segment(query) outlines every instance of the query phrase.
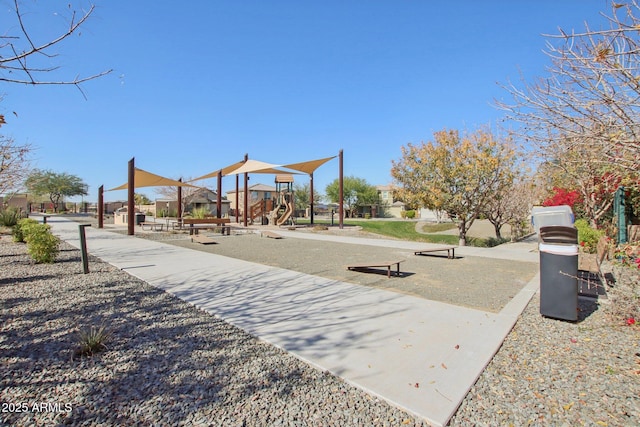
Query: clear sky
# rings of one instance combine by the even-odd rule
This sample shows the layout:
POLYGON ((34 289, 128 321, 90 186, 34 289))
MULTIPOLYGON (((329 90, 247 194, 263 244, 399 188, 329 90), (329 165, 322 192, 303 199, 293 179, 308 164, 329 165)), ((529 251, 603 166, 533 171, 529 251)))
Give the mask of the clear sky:
MULTIPOLYGON (((241 160, 246 153, 250 158, 277 164, 293 163, 336 155, 344 149, 344 175, 363 178, 373 185, 390 183, 390 161, 400 159, 402 145, 431 140, 433 132, 446 128, 472 130, 485 125, 494 125, 504 114, 492 106, 494 99, 510 99, 500 84, 543 76, 550 60, 543 52, 547 34, 584 29, 585 20, 593 27, 602 26, 601 12, 610 12, 605 0, 483 0, 433 1, 403 0, 245 1, 233 0, 155 1, 95 0, 97 9, 78 35, 64 43, 50 63, 61 68, 47 78, 85 76, 112 68, 112 74, 81 85, 87 99, 73 86, 24 86, 2 83, 0 109, 8 121, 1 131, 18 142, 35 146, 34 167, 77 175, 89 185, 88 201, 97 201, 98 187, 113 188, 127 181, 127 163, 133 156, 139 168, 171 178, 195 178, 241 160)), ((66 28, 69 2, 24 2, 25 18, 34 38, 41 42, 66 28)), ((338 177, 338 159, 323 164, 314 175, 314 187, 323 194, 326 185, 338 177)), ((0 20, 2 31, 18 32, 10 8, 13 2, 1 1, 0 20)), ((273 184, 273 175, 251 175, 250 185, 258 183, 273 184)), ((105 192, 105 200, 125 200, 127 191, 105 192)), ((235 179, 225 178, 222 192, 235 189, 235 179)), ((136 191, 155 199, 154 188, 141 188, 136 191)), ((73 2, 73 8, 87 7, 89 2, 73 2)), ((215 190, 215 179, 203 182, 215 190)), ((295 182, 308 183, 306 175, 295 182)))

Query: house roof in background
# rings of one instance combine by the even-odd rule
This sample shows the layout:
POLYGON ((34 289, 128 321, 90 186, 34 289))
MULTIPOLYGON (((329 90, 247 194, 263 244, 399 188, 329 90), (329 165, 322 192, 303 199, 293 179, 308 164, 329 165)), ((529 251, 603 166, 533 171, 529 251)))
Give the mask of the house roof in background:
MULTIPOLYGON (((249 186, 249 191, 266 191, 275 192, 276 188, 272 186, 265 184, 258 183, 251 186, 249 186)), ((237 191, 234 189, 226 192, 227 194, 234 193, 237 191)), ((244 188, 239 188, 238 191, 240 192, 244 192, 244 188)))

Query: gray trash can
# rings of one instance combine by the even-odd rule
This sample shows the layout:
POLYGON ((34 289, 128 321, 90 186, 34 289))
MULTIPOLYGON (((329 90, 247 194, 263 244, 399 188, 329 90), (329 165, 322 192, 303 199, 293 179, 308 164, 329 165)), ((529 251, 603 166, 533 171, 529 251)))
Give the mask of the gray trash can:
POLYGON ((135 213, 135 225, 139 225, 146 221, 146 215, 143 213, 135 213))
POLYGON ((576 321, 578 317, 578 254, 577 231, 574 227, 560 226, 541 227, 539 235, 540 239, 539 247, 540 259, 540 313, 544 316, 563 320, 576 321))

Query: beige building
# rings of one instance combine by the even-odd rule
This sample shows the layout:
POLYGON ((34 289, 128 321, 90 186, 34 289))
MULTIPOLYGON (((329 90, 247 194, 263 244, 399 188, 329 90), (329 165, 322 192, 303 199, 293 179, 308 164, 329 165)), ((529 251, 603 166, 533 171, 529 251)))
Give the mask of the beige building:
MULTIPOLYGON (((217 216, 217 192, 206 188, 201 188, 186 196, 183 196, 183 215, 187 215, 197 209, 203 209, 213 216, 217 216)), ((151 217, 176 217, 178 209, 178 203, 176 199, 164 198, 160 198, 155 200, 153 204, 135 205, 136 212, 142 213, 151 217)), ((111 202, 105 205, 105 213, 113 213, 120 208, 125 208, 120 211, 120 215, 126 216, 126 211, 127 201, 122 202, 111 202)), ((230 202, 222 197, 221 216, 226 218, 229 214, 230 202)))
POLYGON ((16 193, 9 197, 5 196, 0 196, 0 209, 3 209, 7 207, 13 207, 17 209, 21 212, 28 213, 30 209, 30 203, 28 199, 28 195, 25 193, 16 193))
MULTIPOLYGON (((265 200, 271 200, 277 196, 275 187, 259 183, 249 187, 248 200, 249 207, 260 201, 265 200)), ((236 190, 231 190, 226 193, 231 212, 239 211, 239 215, 243 215, 244 203, 244 188, 242 188, 237 191, 238 206, 236 206, 236 190)))
MULTIPOLYGON (((192 212, 197 209, 204 209, 214 216, 217 216, 217 192, 206 188, 200 188, 187 197, 183 198, 185 212, 192 212)), ((223 197, 221 198, 221 217, 228 217, 230 208, 230 201, 223 197)))
POLYGON ((379 207, 377 214, 378 217, 385 217, 402 218, 405 210, 405 206, 404 202, 394 200, 393 195, 393 186, 389 185, 379 185, 375 187, 378 191, 379 207))

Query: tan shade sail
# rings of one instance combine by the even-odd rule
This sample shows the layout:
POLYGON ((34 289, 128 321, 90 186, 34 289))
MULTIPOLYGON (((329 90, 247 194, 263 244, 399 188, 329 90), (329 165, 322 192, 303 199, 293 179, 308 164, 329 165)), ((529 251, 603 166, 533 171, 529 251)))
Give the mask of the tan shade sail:
MULTIPOLYGON (((162 186, 197 187, 193 185, 157 175, 135 167, 134 184, 135 188, 147 187, 162 186)), ((128 182, 111 189, 106 191, 124 190, 128 188, 128 182)))
POLYGON ((238 174, 249 173, 274 174, 291 174, 291 171, 279 169, 280 167, 309 174, 313 173, 316 169, 328 161, 333 159, 338 156, 334 156, 325 158, 303 162, 286 165, 277 165, 250 159, 246 161, 241 161, 220 169, 214 171, 204 175, 190 180, 192 182, 217 177, 218 173, 222 170, 222 176, 234 175, 238 174))
POLYGON ((309 174, 311 174, 319 167, 330 160, 331 160, 338 156, 334 156, 315 160, 285 165, 282 166, 282 167, 302 172, 309 174))
POLYGON ((290 174, 293 172, 284 170, 278 169, 282 165, 276 165, 256 160, 251 159, 246 161, 238 168, 228 173, 227 175, 231 175, 247 173, 277 174, 290 174))
POLYGON ((230 175, 228 174, 241 166, 246 162, 240 161, 224 168, 220 169, 214 171, 199 177, 189 180, 191 182, 217 177, 218 173, 222 170, 222 176, 230 175))

